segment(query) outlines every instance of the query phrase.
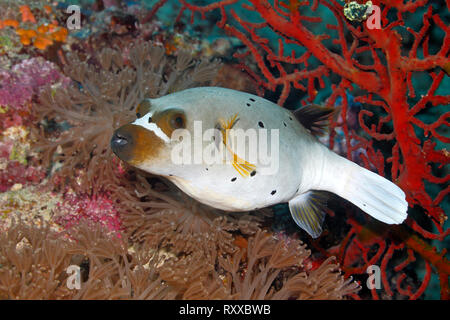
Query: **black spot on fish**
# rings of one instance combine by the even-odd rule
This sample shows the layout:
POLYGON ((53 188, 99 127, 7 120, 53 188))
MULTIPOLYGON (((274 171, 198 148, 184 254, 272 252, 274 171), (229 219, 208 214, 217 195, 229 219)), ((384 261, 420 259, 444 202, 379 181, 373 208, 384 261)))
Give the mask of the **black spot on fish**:
POLYGON ((249 108, 251 105, 250 103, 246 103, 246 104, 249 108))
POLYGON ((363 204, 363 206, 366 206, 366 204, 363 204))
POLYGON ((255 170, 251 172, 250 175, 250 176, 254 177, 252 176, 255 176, 256 172, 255 170))
POLYGON ((169 176, 174 176, 171 174, 169 174, 169 176))
POLYGON ((151 123, 152 121, 152 117, 149 117, 148 119, 148 123, 151 123))
POLYGON ((292 117, 289 116, 289 119, 292 120, 293 120, 292 117))
POLYGON ((273 190, 271 193, 271 195, 274 195, 276 192, 276 190, 273 190))
POLYGON ((264 128, 264 124, 260 121, 259 120, 258 125, 262 128, 264 128))
POLYGON ((286 128, 287 126, 287 125, 284 121, 283 124, 286 128))
POLYGON ((236 179, 238 178, 234 177, 230 180, 233 182, 237 180, 236 179))
POLYGON ((210 169, 206 168, 206 172, 207 171, 210 169))
POLYGON ((257 101, 256 100, 252 98, 248 99, 253 102, 257 101))

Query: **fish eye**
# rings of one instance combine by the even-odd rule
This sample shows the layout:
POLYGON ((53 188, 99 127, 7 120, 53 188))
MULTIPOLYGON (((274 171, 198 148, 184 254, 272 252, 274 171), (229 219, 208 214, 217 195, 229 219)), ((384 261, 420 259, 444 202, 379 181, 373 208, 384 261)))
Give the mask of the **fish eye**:
POLYGON ((151 115, 152 121, 166 134, 169 138, 175 130, 180 129, 185 129, 187 121, 186 120, 186 116, 183 110, 173 108, 160 111, 156 111, 151 115))
POLYGON ((142 101, 138 104, 138 105, 136 109, 136 114, 137 118, 141 118, 142 117, 150 111, 151 105, 150 101, 147 99, 142 101))
POLYGON ((171 127, 175 129, 185 128, 185 119, 184 114, 180 113, 177 113, 171 116, 170 123, 171 127))

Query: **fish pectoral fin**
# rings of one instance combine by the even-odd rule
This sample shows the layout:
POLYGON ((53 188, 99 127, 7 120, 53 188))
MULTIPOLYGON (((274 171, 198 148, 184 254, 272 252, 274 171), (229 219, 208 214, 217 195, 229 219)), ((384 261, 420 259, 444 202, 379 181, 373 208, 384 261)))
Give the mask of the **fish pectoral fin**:
POLYGON ((219 148, 219 138, 221 135, 223 144, 226 148, 233 158, 231 163, 235 170, 243 177, 247 177, 255 170, 256 166, 241 158, 233 151, 229 137, 229 132, 233 127, 239 120, 237 113, 231 117, 227 120, 219 119, 215 127, 216 131, 215 138, 215 143, 218 150, 219 148))
POLYGON ((215 143, 218 148, 219 140, 220 135, 222 138, 221 140, 225 146, 227 146, 228 130, 232 129, 232 127, 236 124, 239 119, 238 117, 238 113, 236 113, 236 114, 227 120, 225 120, 221 118, 218 119, 218 121, 215 126, 215 131, 216 129, 215 136, 215 143))
POLYGON ((289 201, 289 207, 292 217, 298 226, 307 232, 311 237, 315 238, 319 237, 322 231, 322 225, 326 215, 325 210, 328 196, 326 192, 313 190, 299 195, 289 201))
POLYGON ((239 119, 238 116, 240 114, 236 113, 235 115, 230 118, 227 122, 226 127, 223 129, 227 130, 232 129, 234 125, 238 122, 239 119))
POLYGON ((239 174, 243 177, 248 177, 251 173, 251 172, 255 170, 256 166, 243 159, 242 159, 233 153, 233 160, 232 164, 233 166, 239 174))

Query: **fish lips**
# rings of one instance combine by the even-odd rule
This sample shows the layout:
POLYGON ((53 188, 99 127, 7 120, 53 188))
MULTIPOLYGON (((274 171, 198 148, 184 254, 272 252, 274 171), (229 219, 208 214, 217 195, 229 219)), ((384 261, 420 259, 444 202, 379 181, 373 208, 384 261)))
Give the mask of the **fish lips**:
POLYGON ((111 136, 110 144, 112 151, 122 160, 135 166, 138 166, 144 162, 150 161, 158 158, 159 151, 163 148, 164 142, 153 132, 144 128, 141 126, 133 124, 127 124, 114 131, 112 138, 111 136))

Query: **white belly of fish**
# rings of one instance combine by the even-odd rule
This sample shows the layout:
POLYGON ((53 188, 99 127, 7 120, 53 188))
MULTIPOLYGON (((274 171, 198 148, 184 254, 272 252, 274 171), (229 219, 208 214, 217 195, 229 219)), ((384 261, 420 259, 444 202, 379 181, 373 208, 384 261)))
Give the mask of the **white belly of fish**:
POLYGON ((298 174, 298 160, 293 161, 290 157, 294 154, 280 147, 279 163, 279 167, 275 173, 265 175, 263 170, 257 166, 253 175, 245 176, 240 175, 230 164, 226 164, 200 165, 187 168, 182 177, 174 175, 168 178, 183 191, 200 202, 225 211, 248 211, 273 205, 282 202, 287 202, 297 193, 300 182, 300 175, 298 174))

